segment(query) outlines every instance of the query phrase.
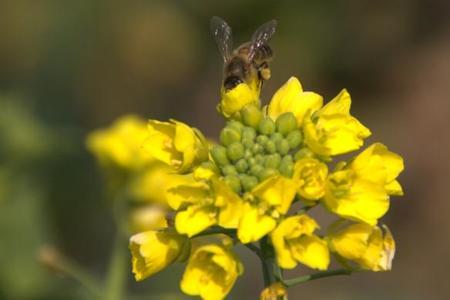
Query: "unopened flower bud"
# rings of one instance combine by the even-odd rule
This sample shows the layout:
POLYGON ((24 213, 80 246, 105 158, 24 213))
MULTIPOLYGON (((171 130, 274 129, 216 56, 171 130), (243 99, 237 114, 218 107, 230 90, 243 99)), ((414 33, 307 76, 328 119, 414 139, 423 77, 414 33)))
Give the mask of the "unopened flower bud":
POLYGON ((237 142, 234 143, 228 146, 227 151, 227 155, 230 160, 235 161, 239 160, 240 158, 244 157, 244 151, 245 151, 244 147, 241 143, 237 142))
POLYGON ((246 125, 255 128, 257 128, 259 123, 262 118, 262 114, 260 109, 255 105, 250 104, 250 105, 245 106, 241 111, 241 113, 242 119, 245 124, 246 125))
POLYGON ((277 131, 286 136, 286 135, 297 127, 297 121, 295 115, 291 112, 287 112, 282 114, 277 118, 276 123, 277 131))
POLYGON ((215 145, 211 150, 211 154, 214 160, 218 165, 222 166, 226 165, 230 163, 227 157, 227 149, 224 147, 219 145, 215 145))
POLYGON ((227 146, 235 142, 239 142, 241 139, 241 131, 238 130, 234 127, 229 127, 227 126, 221 131, 220 136, 220 140, 221 144, 227 146))
POLYGON ((258 129, 261 134, 268 135, 273 134, 271 133, 275 132, 275 124, 269 117, 262 119, 259 125, 258 129))
POLYGON ((303 139, 302 133, 298 130, 294 130, 289 133, 286 138, 289 143, 291 149, 295 149, 296 148, 302 143, 303 139))

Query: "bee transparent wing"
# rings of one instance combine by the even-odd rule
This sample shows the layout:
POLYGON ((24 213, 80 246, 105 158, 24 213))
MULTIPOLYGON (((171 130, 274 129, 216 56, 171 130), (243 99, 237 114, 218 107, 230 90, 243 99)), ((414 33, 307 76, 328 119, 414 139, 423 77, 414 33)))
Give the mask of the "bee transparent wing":
POLYGON ((220 52, 225 62, 230 58, 232 50, 232 30, 230 26, 222 19, 216 16, 211 19, 211 30, 220 52))
POLYGON ((268 42, 276 31, 277 24, 277 20, 272 20, 266 23, 265 23, 258 28, 253 35, 251 40, 251 44, 249 54, 249 61, 253 60, 255 54, 257 49, 268 42))

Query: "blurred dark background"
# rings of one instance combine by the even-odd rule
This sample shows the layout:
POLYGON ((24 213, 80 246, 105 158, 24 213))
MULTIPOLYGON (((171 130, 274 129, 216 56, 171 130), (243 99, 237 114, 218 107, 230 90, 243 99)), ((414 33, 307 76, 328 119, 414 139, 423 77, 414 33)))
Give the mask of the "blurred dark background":
MULTIPOLYGON (((299 76, 306 90, 317 91, 328 101, 343 88, 348 88, 353 98, 352 112, 374 132, 369 142, 380 141, 405 157, 406 168, 400 179, 407 195, 393 199, 391 211, 383 220, 392 230, 398 244, 392 272, 357 274, 351 277, 331 278, 302 285, 290 290, 290 299, 448 299, 450 291, 447 281, 450 264, 450 203, 449 198, 450 162, 450 57, 450 2, 444 0, 344 1, 184 1, 0 0, 0 299, 10 300, 65 299, 90 299, 74 282, 50 274, 36 262, 36 252, 41 244, 53 244, 98 276, 104 273, 112 247, 113 223, 109 211, 109 203, 102 192, 103 186, 93 158, 85 149, 84 140, 88 131, 107 125, 122 114, 135 113, 146 118, 166 119, 172 117, 196 126, 209 136, 216 136, 224 122, 215 112, 221 76, 221 59, 209 31, 209 21, 212 15, 222 16, 233 27, 236 44, 246 41, 260 24, 275 17, 280 23, 271 44, 277 54, 272 67, 272 78, 263 90, 263 101, 267 102, 274 91, 292 75, 299 76)), ((148 299, 187 299, 178 289, 182 269, 179 265, 139 284, 134 283, 130 275, 129 290, 148 299)), ((237 283, 229 299, 256 299, 262 287, 260 267, 253 256, 241 248, 246 271, 237 283)))

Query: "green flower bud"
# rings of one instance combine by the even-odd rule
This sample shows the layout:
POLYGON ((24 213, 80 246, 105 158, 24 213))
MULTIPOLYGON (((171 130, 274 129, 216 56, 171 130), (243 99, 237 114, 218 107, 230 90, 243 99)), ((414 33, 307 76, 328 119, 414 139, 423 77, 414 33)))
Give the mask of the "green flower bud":
POLYGON ((260 173, 264 170, 264 167, 258 164, 253 165, 250 169, 250 174, 255 176, 258 177, 260 173))
POLYGON ((246 105, 241 111, 241 113, 242 119, 245 124, 246 125, 252 127, 256 129, 262 118, 262 113, 260 109, 255 105, 249 104, 251 105, 246 105))
POLYGON ((286 135, 297 127, 297 121, 295 115, 291 112, 287 112, 282 114, 277 118, 276 123, 277 131, 286 136, 286 135))
POLYGON ((249 167, 247 161, 243 158, 236 162, 235 166, 237 171, 240 173, 245 173, 249 167))
POLYGON ((244 157, 245 159, 249 159, 249 158, 253 157, 253 154, 251 150, 247 149, 246 149, 244 153, 244 157))
POLYGON ((238 173, 235 167, 236 166, 231 165, 227 165, 223 167, 222 168, 222 173, 225 175, 237 175, 238 173))
POLYGON ((273 134, 271 133, 275 132, 275 123, 269 117, 265 117, 267 118, 262 119, 260 123, 259 124, 258 129, 261 134, 268 135, 273 134))
POLYGON ((246 149, 249 149, 251 151, 254 145, 254 144, 253 140, 246 138, 242 140, 242 143, 246 149))
POLYGON ((272 154, 277 152, 277 149, 274 141, 270 140, 268 140, 265 145, 264 147, 267 152, 272 154))
POLYGON ((300 130, 293 130, 295 131, 291 131, 286 138, 289 143, 291 149, 295 149, 296 148, 302 143, 303 139, 302 132, 301 134, 300 130))
POLYGON ((269 139, 267 136, 263 135, 260 135, 256 137, 256 141, 259 145, 264 146, 265 144, 269 139))
POLYGON ((274 142, 276 142, 282 139, 283 139, 283 135, 280 133, 277 132, 273 133, 270 137, 270 139, 274 142))
POLYGON ((296 153, 294 157, 296 161, 303 158, 312 158, 314 157, 314 153, 312 151, 307 148, 302 148, 297 152, 296 153))
POLYGON ((247 160, 249 167, 251 167, 256 164, 257 164, 255 157, 251 157, 247 160))
POLYGON ((293 163, 294 161, 292 155, 284 155, 281 160, 281 162, 288 163, 293 163))
POLYGON ((244 147, 241 143, 237 142, 234 143, 228 146, 227 151, 227 155, 230 160, 235 161, 236 161, 244 157, 245 151, 244 147))
POLYGON ((281 157, 280 154, 276 153, 273 154, 269 155, 266 156, 266 157, 264 166, 267 168, 277 169, 279 166, 281 161, 281 157))
POLYGON ((218 165, 222 166, 226 165, 230 163, 227 156, 227 149, 224 147, 219 145, 215 145, 211 150, 211 155, 214 160, 218 165))
POLYGON ((259 174, 258 178, 262 181, 272 176, 279 174, 279 171, 276 169, 270 168, 266 168, 260 173, 259 174))
POLYGON ((235 175, 229 175, 225 177, 225 181, 226 183, 234 192, 239 193, 241 192, 241 183, 239 177, 235 175))
POLYGON ((221 144, 227 146, 235 142, 239 142, 241 139, 241 131, 236 129, 235 127, 230 127, 227 126, 221 131, 220 136, 220 140, 221 144))
POLYGON ((240 132, 241 132, 244 127, 244 126, 241 122, 233 120, 232 120, 228 122, 227 121, 226 127, 229 127, 234 129, 240 132))
POLYGON ((283 140, 279 140, 276 142, 276 146, 279 154, 280 153, 282 155, 286 155, 289 151, 290 149, 289 142, 285 139, 281 139, 283 140))
POLYGON ((262 153, 264 149, 263 146, 262 146, 259 144, 254 144, 252 148, 252 152, 255 154, 262 153))
POLYGON ((247 126, 242 129, 242 139, 248 139, 252 141, 256 138, 256 132, 254 128, 247 126))
POLYGON ((265 158, 262 154, 258 154, 254 156, 256 163, 259 164, 263 165, 265 160, 265 158))
POLYGON ((279 169, 280 173, 284 176, 288 177, 292 177, 294 169, 294 164, 291 159, 291 161, 283 158, 280 164, 279 169))
POLYGON ((250 191, 258 184, 258 180, 256 177, 247 175, 243 175, 242 177, 241 175, 241 184, 242 186, 245 191, 250 191))

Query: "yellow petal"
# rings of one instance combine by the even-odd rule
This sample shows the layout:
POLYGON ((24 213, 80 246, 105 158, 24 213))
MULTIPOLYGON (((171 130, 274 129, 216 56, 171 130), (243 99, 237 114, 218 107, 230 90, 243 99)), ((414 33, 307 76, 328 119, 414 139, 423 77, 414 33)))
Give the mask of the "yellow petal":
POLYGON ((193 250, 182 278, 180 285, 183 292, 189 295, 197 295, 206 300, 220 300, 225 298, 233 286, 237 278, 242 272, 242 264, 230 249, 222 245, 210 244, 197 247, 193 250))
POLYGON ((330 257, 328 248, 326 242, 314 235, 309 236, 307 235, 303 235, 296 239, 291 242, 291 250, 293 258, 299 262, 311 268, 321 270, 325 270, 328 268, 330 261, 330 257))
POLYGON ((217 223, 215 210, 211 207, 198 205, 189 205, 186 210, 178 212, 175 218, 175 224, 176 230, 180 233, 185 234, 191 237, 197 234, 211 226, 217 223))
POLYGON ((172 231, 147 231, 133 236, 131 237, 129 246, 132 254, 132 270, 137 281, 140 281, 160 271, 176 260, 183 251, 183 248, 186 247, 188 240, 185 236, 180 235, 172 231))
POLYGON ((217 108, 219 112, 227 118, 238 112, 245 106, 249 104, 255 104, 259 105, 259 89, 253 84, 241 83, 234 88, 228 91, 222 90, 222 98, 217 108))
POLYGON ((218 221, 219 225, 226 228, 237 228, 244 208, 244 203, 242 199, 235 193, 231 189, 224 181, 220 180, 212 180, 215 196, 215 206, 219 207, 220 209, 218 221))
POLYGON ((308 158, 304 158, 297 161, 294 166, 294 171, 293 180, 295 181, 299 195, 308 200, 317 200, 321 198, 325 193, 326 177, 327 179, 328 169, 326 165, 316 159, 308 158))
POLYGON ((363 144, 363 140, 371 134, 370 130, 364 126, 355 118, 349 114, 351 101, 350 96, 346 90, 344 90, 328 103, 314 115, 314 120, 310 117, 305 118, 304 132, 305 138, 305 142, 311 150, 320 155, 326 156, 342 154, 359 149, 363 144))
POLYGON ((277 262, 282 268, 289 269, 294 269, 299 262, 312 268, 324 270, 328 267, 330 261, 329 256, 328 249, 325 242, 313 234, 314 230, 318 228, 318 224, 311 218, 306 215, 298 215, 287 218, 280 223, 270 236, 275 250, 277 262))
POLYGON ((242 217, 239 224, 238 231, 238 237, 243 244, 257 241, 274 229, 276 225, 276 221, 269 216, 260 213, 258 209, 247 204, 243 212, 242 217))
POLYGON ((280 175, 281 176, 273 176, 265 180, 253 188, 251 192, 253 195, 262 201, 276 208, 278 212, 282 214, 286 214, 289 209, 294 198, 296 193, 296 186, 293 180, 280 175))
POLYGON ((268 107, 268 114, 274 121, 280 115, 286 112, 292 112, 296 117, 298 126, 301 126, 304 118, 307 113, 312 113, 318 110, 322 106, 323 98, 318 94, 311 92, 303 92, 300 81, 295 77, 291 77, 274 95, 268 107))

